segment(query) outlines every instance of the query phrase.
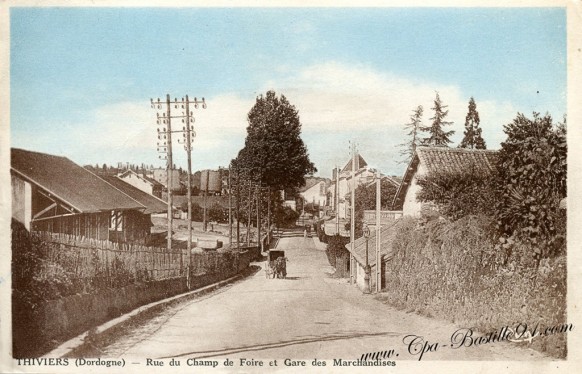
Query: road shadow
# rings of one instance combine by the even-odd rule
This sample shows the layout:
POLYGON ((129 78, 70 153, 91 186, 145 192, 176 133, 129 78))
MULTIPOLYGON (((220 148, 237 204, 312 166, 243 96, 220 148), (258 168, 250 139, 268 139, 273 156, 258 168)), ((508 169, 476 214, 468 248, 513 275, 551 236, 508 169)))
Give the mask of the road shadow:
POLYGON ((402 333, 392 332, 364 333, 358 332, 353 332, 355 333, 342 334, 315 335, 296 339, 260 344, 246 346, 227 348, 217 350, 205 351, 196 351, 178 354, 171 356, 159 357, 156 359, 165 359, 182 357, 187 356, 193 359, 200 359, 252 351, 259 351, 295 345, 305 344, 328 341, 346 340, 350 339, 367 337, 388 336, 398 336, 402 333))
POLYGON ((282 279, 287 280, 297 280, 304 279, 308 279, 311 277, 287 277, 282 279))

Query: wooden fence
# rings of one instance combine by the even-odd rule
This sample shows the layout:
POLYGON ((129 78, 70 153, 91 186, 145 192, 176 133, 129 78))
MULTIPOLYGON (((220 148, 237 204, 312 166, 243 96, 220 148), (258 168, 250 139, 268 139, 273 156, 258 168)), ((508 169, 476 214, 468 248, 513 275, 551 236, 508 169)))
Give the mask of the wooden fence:
MULTIPOLYGON (((152 247, 138 244, 124 243, 116 243, 104 240, 99 240, 64 234, 58 234, 46 232, 34 232, 45 244, 41 248, 41 257, 48 264, 56 264, 60 266, 52 266, 53 272, 66 271, 73 279, 103 279, 108 282, 113 278, 127 277, 131 280, 159 280, 185 276, 187 260, 186 250, 176 249, 171 250, 161 247, 152 247)), ((44 266, 48 272, 47 276, 51 278, 51 266, 44 266)), ((204 266, 205 262, 201 260, 200 265, 204 266)))

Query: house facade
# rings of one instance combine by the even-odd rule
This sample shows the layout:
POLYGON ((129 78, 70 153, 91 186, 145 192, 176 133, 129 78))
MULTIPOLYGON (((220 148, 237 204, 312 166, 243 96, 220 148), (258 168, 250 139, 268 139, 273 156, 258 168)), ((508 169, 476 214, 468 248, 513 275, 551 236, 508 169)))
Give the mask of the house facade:
POLYGON ((360 154, 356 154, 355 183, 352 179, 352 160, 351 158, 342 169, 334 169, 333 173, 333 178, 327 189, 327 194, 330 206, 332 206, 334 211, 339 215, 340 219, 347 219, 350 214, 350 197, 352 186, 356 188, 360 185, 370 183, 375 179, 376 171, 368 167, 366 162, 360 154), (338 200, 336 196, 340 198, 338 200))
POLYGON ((490 175, 495 169, 495 165, 497 157, 497 151, 491 150, 480 150, 457 148, 420 146, 416 148, 415 153, 406 170, 402 181, 395 196, 392 207, 396 210, 402 210, 404 216, 419 216, 421 212, 424 208, 430 208, 427 204, 417 201, 417 194, 422 189, 418 183, 418 179, 431 173, 449 173, 464 172, 472 170, 483 175, 490 175))
POLYGON ((23 224, 30 231, 42 231, 67 234, 89 238, 122 242, 145 242, 151 229, 151 220, 146 212, 147 207, 93 173, 63 157, 13 148, 11 154, 12 217, 23 224))
POLYGON ((163 185, 152 178, 144 175, 140 175, 132 170, 128 170, 118 175, 120 179, 138 189, 151 195, 161 198, 162 194, 163 185))
POLYGON ((306 185, 301 189, 299 193, 302 198, 306 204, 312 204, 316 205, 320 207, 324 207, 328 202, 328 187, 330 184, 330 180, 326 178, 306 178, 306 185))

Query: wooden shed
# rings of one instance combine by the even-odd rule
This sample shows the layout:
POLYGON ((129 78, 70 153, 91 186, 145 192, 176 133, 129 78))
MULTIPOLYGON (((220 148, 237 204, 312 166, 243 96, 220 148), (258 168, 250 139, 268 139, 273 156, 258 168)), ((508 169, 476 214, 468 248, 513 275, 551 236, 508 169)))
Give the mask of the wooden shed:
POLYGON ((148 207, 94 174, 64 157, 12 148, 11 155, 12 217, 25 225, 28 230, 61 233, 103 240, 126 242, 145 241, 151 229, 151 220, 147 213, 148 207))

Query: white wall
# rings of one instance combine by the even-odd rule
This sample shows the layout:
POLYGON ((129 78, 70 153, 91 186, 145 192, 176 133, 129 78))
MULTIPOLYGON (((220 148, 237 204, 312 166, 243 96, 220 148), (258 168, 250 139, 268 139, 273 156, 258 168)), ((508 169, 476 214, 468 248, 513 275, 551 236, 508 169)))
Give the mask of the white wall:
POLYGON ((127 183, 137 188, 142 191, 153 195, 153 187, 151 183, 141 178, 137 175, 133 173, 127 173, 125 176, 119 177, 127 183))
POLYGON ((403 207, 403 215, 414 216, 420 216, 422 204, 416 200, 416 194, 420 191, 421 187, 417 184, 417 177, 426 174, 426 168, 420 163, 416 172, 413 177, 410 185, 408 189, 404 200, 403 207))
POLYGON ((326 201, 325 191, 326 193, 325 184, 323 181, 316 184, 307 190, 300 193, 304 200, 306 204, 313 203, 317 204, 320 206, 324 206, 326 201))
POLYGON ((11 176, 12 198, 12 217, 23 224, 27 230, 30 230, 30 224, 32 217, 32 202, 31 185, 28 183, 12 175, 11 176))

